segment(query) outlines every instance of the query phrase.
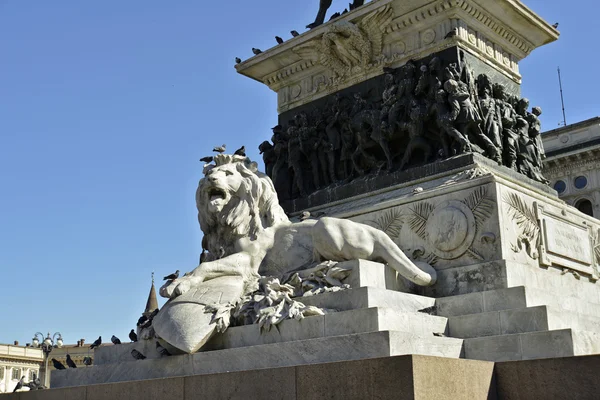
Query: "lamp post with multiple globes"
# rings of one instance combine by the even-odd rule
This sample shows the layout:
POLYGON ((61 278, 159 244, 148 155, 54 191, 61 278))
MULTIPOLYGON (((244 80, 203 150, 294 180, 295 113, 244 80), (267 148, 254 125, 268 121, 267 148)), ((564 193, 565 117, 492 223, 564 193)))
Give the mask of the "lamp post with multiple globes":
POLYGON ((45 357, 44 368, 44 385, 47 389, 49 387, 48 376, 48 360, 50 354, 54 348, 61 348, 63 345, 63 341, 61 333, 57 332, 51 337, 49 332, 45 338, 41 332, 36 332, 32 341, 32 347, 37 348, 41 348, 43 352, 45 357))

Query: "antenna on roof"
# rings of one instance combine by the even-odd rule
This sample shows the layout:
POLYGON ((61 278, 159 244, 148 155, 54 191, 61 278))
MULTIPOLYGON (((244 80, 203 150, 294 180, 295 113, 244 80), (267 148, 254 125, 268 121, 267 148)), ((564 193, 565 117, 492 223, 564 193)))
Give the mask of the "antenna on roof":
POLYGON ((152 273, 152 285, 154 285, 154 270, 152 273))
POLYGON ((560 67, 557 68, 558 74, 559 83, 561 99, 563 118, 563 126, 566 126, 567 124, 565 111, 564 100, 562 85, 561 74, 560 67))

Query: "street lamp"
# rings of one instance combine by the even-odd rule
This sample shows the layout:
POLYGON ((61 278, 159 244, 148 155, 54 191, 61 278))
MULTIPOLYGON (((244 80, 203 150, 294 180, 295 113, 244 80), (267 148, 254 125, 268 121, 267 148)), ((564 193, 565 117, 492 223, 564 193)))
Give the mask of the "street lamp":
POLYGON ((61 348, 63 345, 63 341, 62 336, 60 332, 56 332, 51 338, 49 332, 44 340, 43 333, 36 332, 32 341, 32 347, 37 348, 41 348, 43 352, 45 357, 44 378, 44 385, 47 389, 49 387, 48 376, 48 362, 49 356, 53 349, 54 348, 61 348))

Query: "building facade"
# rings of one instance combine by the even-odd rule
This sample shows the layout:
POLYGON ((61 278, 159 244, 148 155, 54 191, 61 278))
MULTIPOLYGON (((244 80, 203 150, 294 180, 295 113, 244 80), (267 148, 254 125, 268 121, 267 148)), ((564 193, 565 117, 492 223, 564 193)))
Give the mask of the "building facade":
POLYGON ((9 393, 13 391, 15 386, 22 376, 26 377, 23 381, 28 382, 34 379, 34 375, 40 377, 40 371, 43 367, 44 357, 42 350, 29 347, 19 346, 17 342, 15 345, 10 345, 0 344, 0 393, 9 393))
POLYGON ((550 180, 550 184, 558 193, 561 199, 588 215, 600 218, 600 116, 591 119, 549 131, 542 135, 546 156, 544 163, 544 175, 550 180))

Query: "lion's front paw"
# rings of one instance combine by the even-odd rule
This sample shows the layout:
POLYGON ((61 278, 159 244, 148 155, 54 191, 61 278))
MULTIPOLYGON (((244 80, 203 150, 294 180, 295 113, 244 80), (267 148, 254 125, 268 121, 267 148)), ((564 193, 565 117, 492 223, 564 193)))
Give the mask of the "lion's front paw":
POLYGON ((187 292, 192 288, 202 283, 203 278, 194 276, 188 275, 182 277, 166 283, 161 287, 160 292, 160 296, 167 298, 174 298, 183 294, 187 292))

